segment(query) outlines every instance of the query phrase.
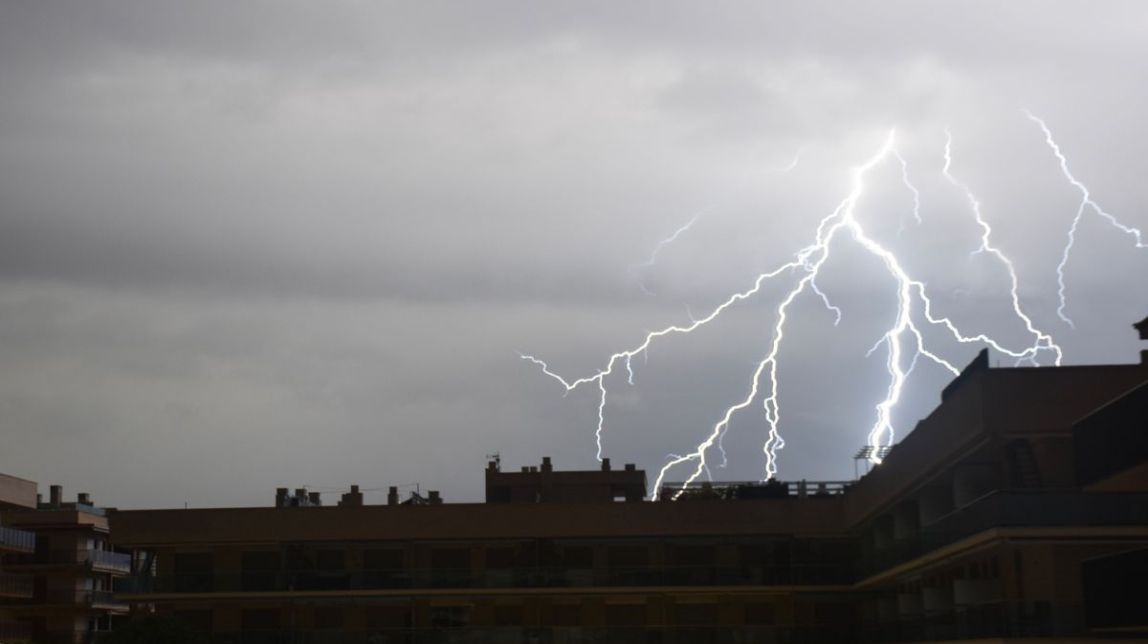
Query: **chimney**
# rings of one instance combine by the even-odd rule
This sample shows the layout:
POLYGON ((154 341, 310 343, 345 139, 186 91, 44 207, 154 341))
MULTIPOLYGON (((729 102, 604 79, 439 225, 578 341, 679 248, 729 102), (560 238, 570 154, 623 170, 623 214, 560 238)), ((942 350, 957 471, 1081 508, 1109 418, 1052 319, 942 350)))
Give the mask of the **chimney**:
POLYGON ((636 471, 636 465, 632 463, 629 463, 624 465, 624 467, 625 471, 630 472, 636 471))
POLYGON ((91 497, 89 493, 78 493, 77 498, 77 503, 84 505, 92 505, 91 497))
POLYGON ((528 466, 522 466, 521 468, 521 472, 523 473, 527 473, 530 471, 530 467, 528 466))
POLYGON ((51 507, 58 508, 62 505, 62 485, 50 485, 50 503, 51 507))
POLYGON ((322 506, 321 497, 319 492, 310 492, 307 496, 308 505, 315 506, 322 506))
POLYGON ((358 485, 352 485, 349 493, 343 493, 338 505, 342 507, 361 507, 363 504, 363 494, 361 493, 358 485))
MULTIPOLYGON (((1133 326, 1138 332, 1141 340, 1148 341, 1148 317, 1147 317, 1137 323, 1133 324, 1133 326)), ((1141 365, 1148 365, 1148 350, 1141 350, 1141 365)))
POLYGON ((552 465, 551 458, 547 456, 542 458, 541 472, 552 472, 553 470, 552 465))
POLYGON ((611 469, 610 458, 604 458, 601 462, 601 471, 610 471, 611 469))
POLYGON ((288 488, 284 487, 278 487, 276 491, 275 507, 280 508, 288 506, 288 488))
POLYGON ((435 490, 429 490, 428 493, 428 500, 431 505, 438 505, 442 503, 442 500, 439 491, 435 490))
POLYGON ((399 501, 399 497, 398 493, 397 486, 390 486, 388 490, 387 499, 387 505, 392 506, 398 505, 399 501))

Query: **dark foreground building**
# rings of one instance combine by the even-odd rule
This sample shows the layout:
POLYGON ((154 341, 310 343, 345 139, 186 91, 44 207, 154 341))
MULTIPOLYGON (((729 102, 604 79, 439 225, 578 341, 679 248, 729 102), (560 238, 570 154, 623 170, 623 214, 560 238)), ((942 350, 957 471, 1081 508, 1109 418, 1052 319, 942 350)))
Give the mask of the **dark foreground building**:
POLYGON ((435 492, 401 501, 393 488, 385 505, 365 505, 357 487, 326 508, 315 494, 280 489, 272 507, 110 512, 111 537, 119 549, 134 551, 134 575, 120 580, 115 599, 133 605, 133 618, 148 616, 203 643, 281 644, 515 642, 801 643, 1051 639, 1078 641, 1148 637, 1148 352, 1140 364, 1050 368, 990 368, 984 353, 944 390, 940 405, 890 452, 883 463, 855 483, 714 484, 690 489, 677 502, 645 502, 646 474, 630 466, 582 472, 555 471, 549 461, 511 473, 492 461, 486 471, 486 503, 446 504, 435 492))
POLYGON ((31 642, 38 644, 77 644, 90 642, 94 636, 108 632, 114 617, 128 614, 128 604, 116 598, 112 591, 113 579, 131 573, 131 555, 111 551, 105 510, 93 505, 90 495, 81 493, 74 502, 64 501, 61 486, 52 485, 48 501, 40 500, 35 482, 0 474, 0 643, 31 642))

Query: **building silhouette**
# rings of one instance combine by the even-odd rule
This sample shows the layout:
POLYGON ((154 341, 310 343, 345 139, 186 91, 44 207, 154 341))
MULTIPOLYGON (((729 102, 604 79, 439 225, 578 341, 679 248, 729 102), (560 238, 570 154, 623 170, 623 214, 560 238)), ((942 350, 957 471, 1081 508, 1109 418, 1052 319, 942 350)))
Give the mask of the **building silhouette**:
MULTIPOLYGON (((249 644, 351 644, 469 642, 601 642, 720 643, 882 642, 1047 639, 1085 641, 1148 636, 1148 354, 1137 364, 1033 368, 992 368, 984 351, 943 390, 940 403, 867 474, 853 482, 712 483, 685 488, 677 501, 645 501, 646 474, 631 465, 587 471, 557 471, 549 458, 517 471, 504 470, 497 456, 485 468, 485 503, 447 503, 437 491, 401 496, 391 487, 384 504, 369 505, 356 485, 329 507, 313 491, 280 489, 268 507, 108 511, 115 548, 130 554, 132 574, 118 580, 114 599, 133 613, 111 625, 118 631, 145 617, 178 626, 195 642, 249 644)), ((670 482, 659 496, 667 500, 683 488, 670 482)), ((1148 319, 1135 326, 1148 340, 1148 319)))

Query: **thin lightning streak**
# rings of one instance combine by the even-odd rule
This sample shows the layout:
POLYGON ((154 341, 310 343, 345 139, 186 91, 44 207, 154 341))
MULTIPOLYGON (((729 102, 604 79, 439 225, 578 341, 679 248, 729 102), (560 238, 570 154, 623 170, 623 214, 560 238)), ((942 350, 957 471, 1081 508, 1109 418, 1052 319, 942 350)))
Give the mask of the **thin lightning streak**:
POLYGON ((655 294, 647 288, 641 278, 640 272, 653 267, 656 263, 659 252, 665 247, 671 244, 696 224, 701 215, 695 215, 686 223, 678 228, 668 237, 663 239, 656 244, 649 257, 646 261, 632 267, 632 270, 639 273, 638 280, 638 287, 649 296, 655 294))
POLYGON ((1014 313, 1024 324, 1027 330, 1035 338, 1033 346, 1021 356, 1017 356, 1018 362, 1026 360, 1037 366, 1038 353, 1043 350, 1052 351, 1055 357, 1055 365, 1060 366, 1064 353, 1048 333, 1038 329, 1030 318, 1024 311, 1020 302, 1018 277, 1014 265, 1000 249, 992 245, 991 239, 992 229, 982 215, 980 202, 967 186, 956 179, 950 170, 952 163, 951 147, 952 143, 951 133, 946 129, 946 142, 944 150, 944 164, 942 173, 950 183, 964 192, 969 202, 976 221, 982 232, 980 245, 974 253, 988 253, 997 258, 1006 268, 1010 279, 1010 295, 1014 313))
MULTIPOLYGON (((902 183, 911 193, 913 197, 913 207, 912 214, 917 224, 922 224, 923 222, 920 212, 920 192, 911 181, 908 174, 908 165, 906 161, 898 151, 894 149, 893 153, 901 168, 902 183)), ((902 219, 899 234, 903 232, 905 227, 903 217, 902 219)))
POLYGON ((1064 271, 1075 243, 1077 230, 1087 208, 1091 207, 1097 214, 1107 220, 1112 226, 1133 237, 1137 248, 1148 248, 1139 229, 1123 224, 1114 216, 1106 211, 1095 201, 1091 198, 1090 190, 1071 173, 1066 159, 1045 121, 1026 109, 1022 112, 1031 120, 1038 125, 1044 134, 1046 143, 1050 148, 1057 159, 1061 170, 1066 179, 1081 193, 1081 199, 1069 229, 1067 243, 1063 249, 1061 259, 1056 269, 1058 281, 1058 294, 1059 300, 1057 314, 1065 322, 1075 328, 1074 322, 1064 313, 1067 306, 1065 278, 1064 271))
POLYGON ((793 158, 787 165, 771 169, 769 172, 781 174, 790 172, 798 166, 802 152, 800 147, 796 152, 793 158))

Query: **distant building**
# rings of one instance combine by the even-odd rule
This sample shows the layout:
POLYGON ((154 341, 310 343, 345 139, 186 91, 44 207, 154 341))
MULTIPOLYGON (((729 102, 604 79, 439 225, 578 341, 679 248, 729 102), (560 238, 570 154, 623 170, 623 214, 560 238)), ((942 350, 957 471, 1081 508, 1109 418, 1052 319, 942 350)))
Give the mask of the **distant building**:
POLYGON ((61 486, 51 486, 49 502, 39 502, 36 483, 0 474, 0 643, 30 642, 37 644, 75 644, 91 642, 93 637, 110 629, 112 616, 126 614, 129 605, 113 596, 111 579, 131 573, 131 555, 114 552, 110 548, 107 519, 103 509, 94 507, 88 494, 80 494, 75 502, 63 502, 61 486))

